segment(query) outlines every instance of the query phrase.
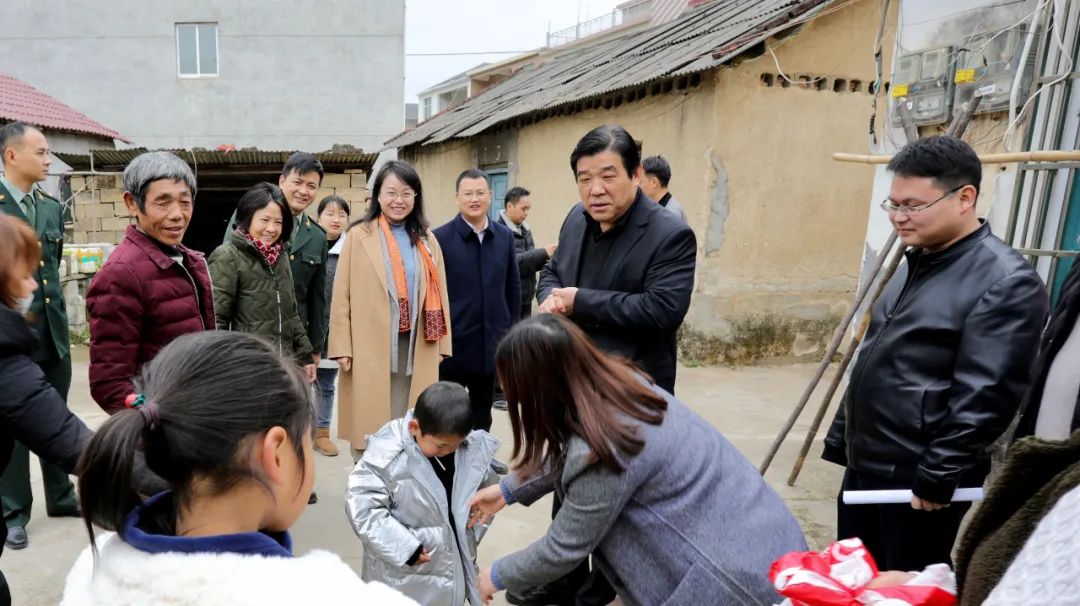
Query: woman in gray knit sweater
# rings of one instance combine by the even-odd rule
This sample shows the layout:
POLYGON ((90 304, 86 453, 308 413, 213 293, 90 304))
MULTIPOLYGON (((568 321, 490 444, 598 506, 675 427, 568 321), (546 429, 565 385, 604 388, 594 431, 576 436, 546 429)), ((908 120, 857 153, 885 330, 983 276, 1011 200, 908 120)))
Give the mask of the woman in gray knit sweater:
POLYGON ((750 463, 713 427, 624 361, 599 351, 576 325, 561 316, 544 314, 519 323, 505 336, 495 356, 499 379, 506 393, 514 440, 515 470, 498 484, 478 492, 471 502, 470 524, 485 523, 495 512, 512 503, 530 504, 553 490, 564 503, 544 537, 526 548, 500 558, 480 572, 479 588, 485 599, 500 590, 525 591, 562 577, 591 555, 626 605, 644 604, 772 604, 780 599, 766 575, 773 560, 788 552, 808 549, 801 528, 781 500, 750 463))

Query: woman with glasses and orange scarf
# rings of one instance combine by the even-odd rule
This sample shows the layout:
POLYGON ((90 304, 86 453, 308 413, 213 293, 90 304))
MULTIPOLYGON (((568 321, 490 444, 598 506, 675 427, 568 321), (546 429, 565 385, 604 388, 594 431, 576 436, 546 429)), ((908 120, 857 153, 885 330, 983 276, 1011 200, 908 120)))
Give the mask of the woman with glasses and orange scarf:
POLYGON ((333 286, 328 355, 340 363, 338 437, 350 442, 354 459, 358 459, 366 445, 366 438, 392 419, 402 417, 421 391, 438 380, 439 361, 452 354, 444 261, 439 244, 429 230, 424 214, 421 180, 414 168, 404 161, 390 161, 377 173, 372 186, 374 197, 363 219, 350 228, 340 257, 333 286))

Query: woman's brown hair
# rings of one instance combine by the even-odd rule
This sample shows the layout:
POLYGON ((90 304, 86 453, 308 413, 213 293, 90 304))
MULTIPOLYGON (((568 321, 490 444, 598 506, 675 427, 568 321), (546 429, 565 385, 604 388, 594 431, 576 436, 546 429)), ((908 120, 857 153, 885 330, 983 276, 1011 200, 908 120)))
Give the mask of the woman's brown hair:
POLYGON ((25 222, 8 215, 0 214, 0 302, 10 308, 14 308, 18 302, 12 292, 15 281, 24 277, 20 272, 28 270, 32 273, 40 260, 40 243, 33 231, 25 222))
POLYGON ((527 477, 560 460, 570 438, 576 434, 590 446, 594 459, 617 473, 624 471, 623 460, 641 452, 645 444, 630 419, 656 425, 662 423, 667 407, 666 400, 652 390, 648 377, 623 360, 601 352, 575 324, 559 315, 543 314, 518 323, 502 340, 496 354, 497 372, 507 399, 514 440, 513 454, 521 477, 527 477))

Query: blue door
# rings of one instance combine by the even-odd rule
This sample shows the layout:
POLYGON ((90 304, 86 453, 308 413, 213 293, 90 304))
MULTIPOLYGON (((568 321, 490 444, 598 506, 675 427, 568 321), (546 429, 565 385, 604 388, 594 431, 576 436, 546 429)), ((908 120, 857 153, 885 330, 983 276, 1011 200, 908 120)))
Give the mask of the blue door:
MULTIPOLYGON (((1080 250, 1080 179, 1076 179, 1073 184, 1073 188, 1069 199, 1064 228, 1059 248, 1063 250, 1080 250)), ((1051 304, 1056 304, 1061 287, 1075 260, 1075 257, 1060 257, 1055 260, 1056 266, 1051 287, 1051 304)))
POLYGON ((489 211, 489 216, 491 220, 495 221, 499 214, 504 209, 504 205, 505 196, 508 190, 508 173, 506 169, 486 170, 491 182, 492 196, 492 202, 489 211))

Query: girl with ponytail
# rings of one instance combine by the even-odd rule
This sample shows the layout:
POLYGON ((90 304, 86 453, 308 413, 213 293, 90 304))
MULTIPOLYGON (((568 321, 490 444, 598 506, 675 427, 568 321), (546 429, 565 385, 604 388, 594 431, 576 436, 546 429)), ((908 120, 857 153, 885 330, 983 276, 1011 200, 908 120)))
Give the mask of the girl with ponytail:
POLYGON ((314 481, 311 429, 312 409, 306 378, 293 362, 280 357, 270 343, 243 333, 217 331, 185 335, 171 342, 143 369, 127 409, 109 418, 91 439, 79 463, 79 491, 90 543, 68 576, 62 604, 244 604, 259 605, 327 600, 397 605, 413 603, 385 586, 366 584, 336 555, 319 551, 293 558, 289 529, 304 510, 314 481), (144 454, 149 469, 166 480, 172 489, 142 501, 130 477, 137 453, 144 454), (94 525, 112 532, 95 534, 94 525))

